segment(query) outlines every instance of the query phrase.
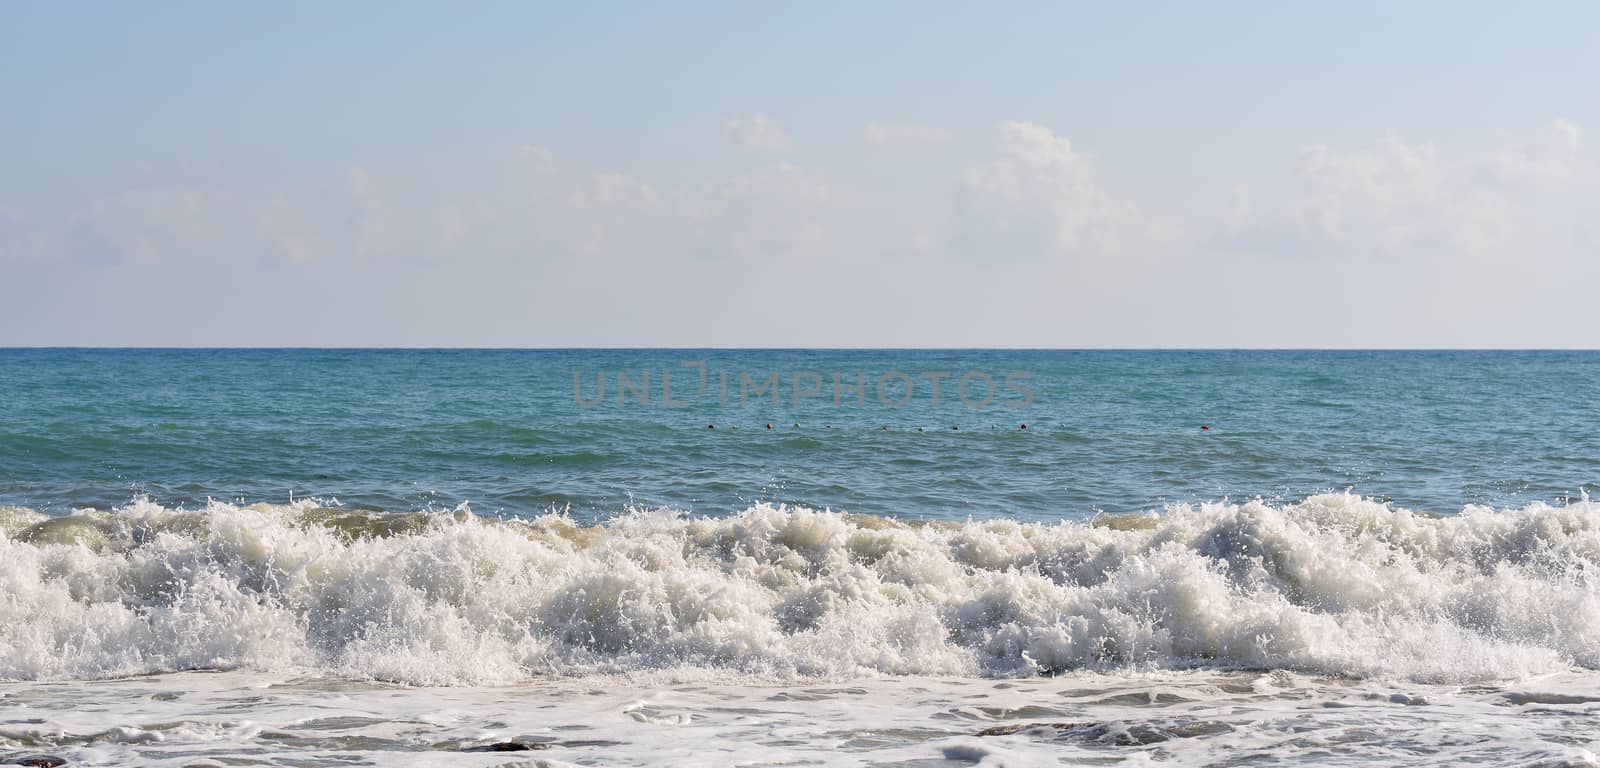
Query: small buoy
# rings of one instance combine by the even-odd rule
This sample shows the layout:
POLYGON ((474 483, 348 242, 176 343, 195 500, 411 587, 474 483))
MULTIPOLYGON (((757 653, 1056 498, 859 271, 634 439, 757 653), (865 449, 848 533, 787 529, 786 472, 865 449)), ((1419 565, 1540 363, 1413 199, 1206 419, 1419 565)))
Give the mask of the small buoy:
POLYGON ((1026 424, 1022 423, 1019 427, 1020 430, 1025 430, 1028 428, 1026 424))
POLYGON ((1201 429, 1204 430, 1208 430, 1210 429, 1209 425, 1201 425, 1201 429))

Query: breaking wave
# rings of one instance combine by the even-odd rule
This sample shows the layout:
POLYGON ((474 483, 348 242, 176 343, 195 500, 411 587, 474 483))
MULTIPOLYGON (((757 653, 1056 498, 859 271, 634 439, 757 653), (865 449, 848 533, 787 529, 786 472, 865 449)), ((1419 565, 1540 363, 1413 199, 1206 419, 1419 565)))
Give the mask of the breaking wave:
POLYGON ((1574 667, 1600 668, 1600 503, 1496 511, 1474 506, 1450 517, 1433 517, 1346 494, 1328 494, 1281 506, 1260 502, 1172 506, 1159 513, 1048 525, 992 520, 963 523, 914 522, 760 504, 728 518, 698 518, 667 510, 638 511, 601 525, 581 526, 556 514, 528 521, 483 518, 466 511, 375 515, 311 503, 170 509, 148 502, 54 518, 20 508, 0 509, 0 678, 22 680, 109 678, 186 669, 278 670, 434 685, 507 683, 544 677, 644 671, 771 678, 918 675, 1028 676, 1082 669, 1252 668, 1446 682, 1503 680, 1574 667))

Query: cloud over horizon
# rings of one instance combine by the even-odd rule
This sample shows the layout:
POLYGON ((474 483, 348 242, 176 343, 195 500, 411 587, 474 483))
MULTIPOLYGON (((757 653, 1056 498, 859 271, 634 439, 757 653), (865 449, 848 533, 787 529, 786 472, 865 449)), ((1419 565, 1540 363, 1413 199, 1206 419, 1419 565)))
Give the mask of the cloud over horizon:
POLYGON ((900 145, 939 144, 948 141, 950 137, 947 131, 940 127, 911 123, 885 123, 873 122, 865 125, 863 129, 863 137, 868 143, 876 145, 900 145))
POLYGON ((1479 257, 1532 245, 1557 246, 1563 232, 1574 233, 1582 185, 1595 180, 1578 178, 1583 171, 1579 127, 1566 121, 1555 121, 1528 136, 1512 137, 1486 149, 1444 148, 1388 135, 1369 147, 1344 150, 1319 144, 1306 147, 1297 166, 1280 177, 1237 188, 1239 205, 1232 226, 1236 233, 1246 238, 1266 238, 1287 252, 1395 255, 1412 252, 1479 257))
MULTIPOLYGON (((1414 259, 1475 275, 1487 287, 1527 258, 1572 266, 1568 280, 1594 274, 1582 255, 1594 250, 1595 169, 1584 160, 1579 126, 1563 121, 1474 147, 1446 146, 1386 136, 1365 147, 1308 146, 1265 177, 1222 181, 1182 198, 1140 195, 1141 187, 1063 134, 1035 122, 999 122, 989 150, 941 155, 945 167, 929 171, 946 186, 903 191, 858 168, 778 162, 664 180, 616 169, 583 170, 543 145, 519 144, 505 152, 503 185, 436 189, 423 178, 350 166, 341 175, 298 188, 263 188, 224 193, 201 183, 119 189, 40 216, 11 208, 0 215, 0 260, 12 266, 59 262, 90 273, 134 269, 150 274, 237 262, 258 270, 338 273, 349 281, 366 272, 452 268, 458 281, 495 280, 498 269, 582 286, 551 300, 643 302, 655 291, 735 291, 757 297, 772 282, 858 304, 872 295, 915 295, 959 287, 963 294, 999 303, 1018 279, 1043 287, 1101 280, 1101 293, 1078 300, 1105 312, 1120 295, 1168 295, 1186 281, 1239 269, 1243 259, 1282 261, 1238 283, 1252 291, 1284 290, 1270 276, 1353 259, 1414 259), (838 283, 854 272, 875 281, 858 286, 838 283)), ((730 121, 725 129, 739 146, 776 150, 794 146, 774 120, 759 115, 730 121)), ((883 129, 877 142, 946 140, 945 133, 883 129)), ((1430 271, 1392 273, 1422 292, 1430 271)))
POLYGON ((1046 126, 1024 122, 1006 122, 999 127, 998 157, 989 162, 963 171, 960 179, 974 209, 991 220, 995 228, 984 231, 976 247, 993 248, 1002 242, 1041 254, 1047 251, 1075 254, 1109 245, 1113 228, 1128 212, 1126 204, 1115 199, 1102 187, 1094 158, 1074 148, 1069 138, 1057 136, 1046 126))
POLYGON ((779 126, 776 120, 764 114, 757 113, 747 117, 740 115, 729 118, 724 127, 730 138, 740 146, 753 149, 769 151, 785 151, 793 148, 793 142, 789 135, 779 126))

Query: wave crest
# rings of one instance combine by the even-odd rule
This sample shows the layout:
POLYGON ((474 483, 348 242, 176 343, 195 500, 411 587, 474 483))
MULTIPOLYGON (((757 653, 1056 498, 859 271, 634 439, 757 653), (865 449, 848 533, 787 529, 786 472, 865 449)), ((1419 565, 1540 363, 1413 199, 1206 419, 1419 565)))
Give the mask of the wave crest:
POLYGON ((666 510, 641 511, 589 528, 555 515, 524 522, 486 519, 467 512, 372 514, 320 507, 313 503, 168 509, 146 501, 49 520, 28 510, 0 509, 0 678, 29 680, 103 678, 184 669, 295 670, 424 684, 496 684, 543 676, 659 670, 778 678, 888 674, 1027 675, 1082 669, 1242 667, 1450 682, 1511 678, 1574 666, 1600 669, 1600 505, 1589 502, 1498 511, 1473 506, 1451 517, 1431 517, 1341 493, 1281 506, 1258 502, 1171 506, 1159 515, 1048 525, 1009 522, 919 523, 759 504, 729 518, 697 518, 666 510))

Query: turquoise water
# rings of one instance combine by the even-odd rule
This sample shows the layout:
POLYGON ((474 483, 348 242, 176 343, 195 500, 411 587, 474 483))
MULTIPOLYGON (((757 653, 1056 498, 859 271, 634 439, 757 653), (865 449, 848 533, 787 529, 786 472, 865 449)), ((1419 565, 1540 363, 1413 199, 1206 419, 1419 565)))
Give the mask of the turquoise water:
POLYGON ((1600 486, 1600 354, 1588 352, 1014 351, 911 351, 65 350, 0 350, 0 502, 62 515, 75 507, 111 507, 143 496, 168 507, 193 507, 211 500, 279 503, 308 496, 358 509, 405 511, 469 505, 478 514, 530 517, 555 508, 587 521, 658 506, 724 516, 763 501, 907 518, 1056 520, 1158 508, 1169 502, 1253 499, 1295 501, 1323 491, 1344 491, 1409 508, 1448 514, 1474 503, 1506 509, 1537 501, 1563 505, 1600 486), (981 404, 991 378, 997 391, 983 408, 962 403, 956 382, 969 371, 967 401, 981 404), (740 391, 778 374, 778 397, 740 391), (935 405, 930 374, 949 371, 935 405), (618 372, 637 385, 618 403, 618 372), (845 386, 865 378, 865 391, 834 390, 834 373, 845 386), (663 403, 663 375, 671 376, 671 407, 663 403))

